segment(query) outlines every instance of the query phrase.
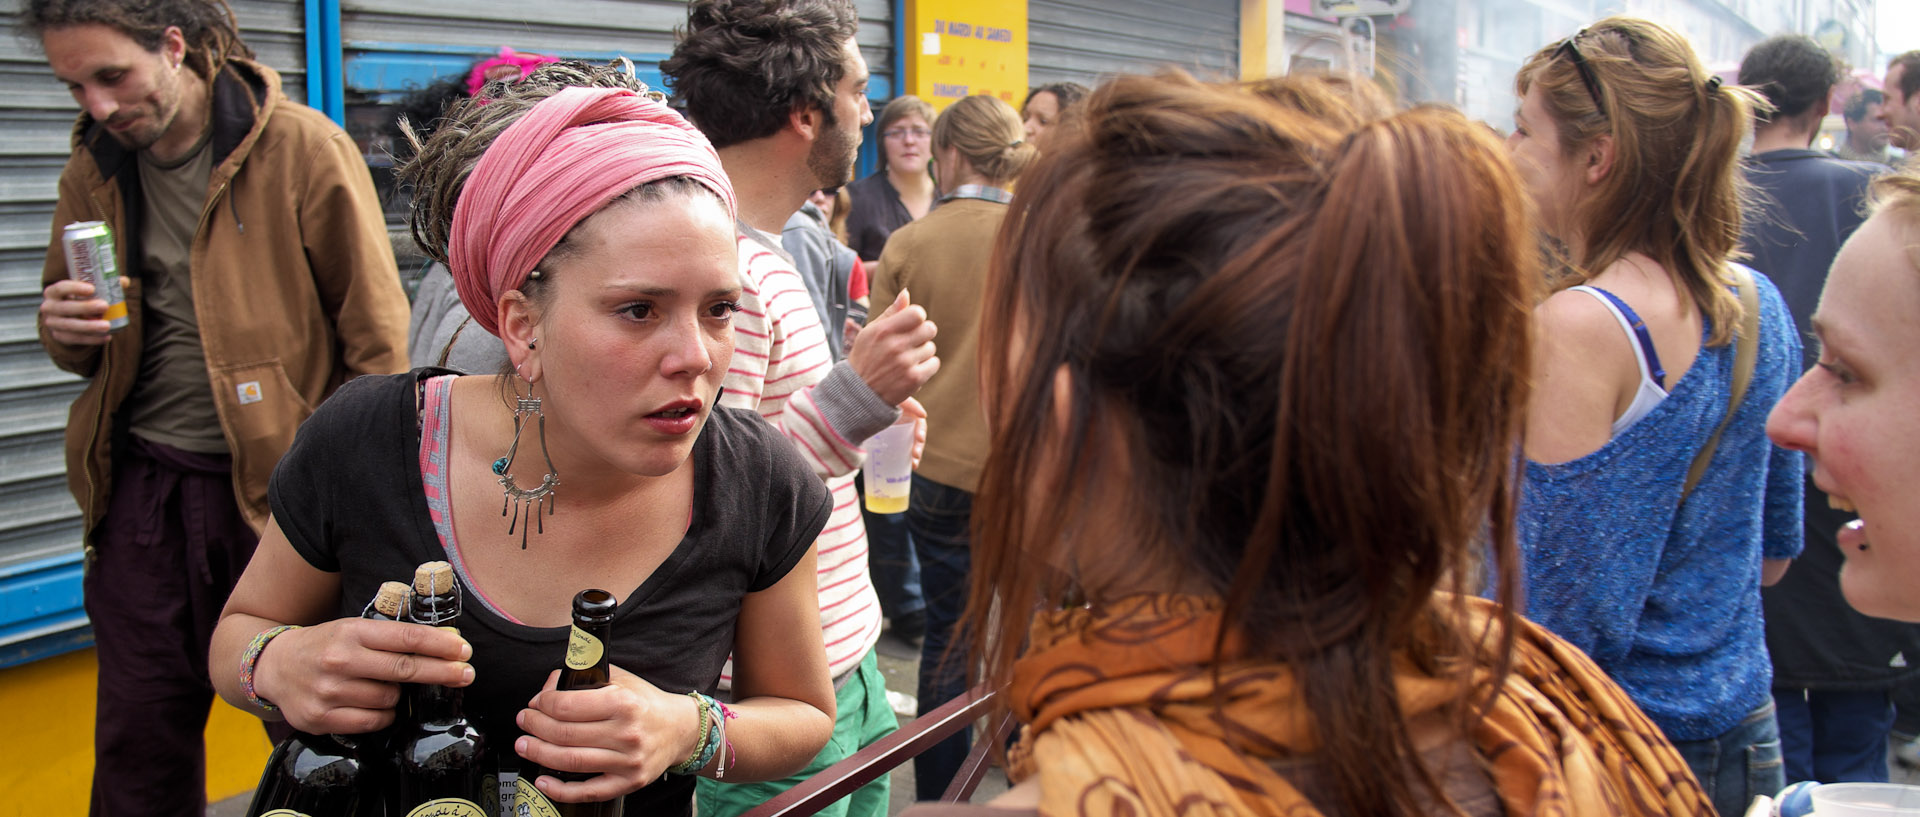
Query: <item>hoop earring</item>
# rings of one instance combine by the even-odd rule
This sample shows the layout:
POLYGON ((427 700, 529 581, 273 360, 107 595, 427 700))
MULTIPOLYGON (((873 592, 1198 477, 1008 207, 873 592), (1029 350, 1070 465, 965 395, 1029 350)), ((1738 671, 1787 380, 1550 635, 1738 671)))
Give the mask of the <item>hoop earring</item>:
POLYGON ((522 550, 527 548, 528 527, 538 526, 537 532, 545 533, 541 512, 544 507, 545 515, 552 515, 554 510, 554 493, 559 481, 545 441, 542 401, 533 395, 532 384, 528 383, 527 397, 520 397, 515 386, 514 437, 506 455, 493 462, 492 469, 503 489, 502 517, 509 516, 509 506, 513 509, 508 534, 512 534, 516 528, 522 533, 522 550), (541 452, 547 471, 539 485, 530 489, 520 488, 508 472, 515 458, 522 433, 530 422, 536 424, 541 452))

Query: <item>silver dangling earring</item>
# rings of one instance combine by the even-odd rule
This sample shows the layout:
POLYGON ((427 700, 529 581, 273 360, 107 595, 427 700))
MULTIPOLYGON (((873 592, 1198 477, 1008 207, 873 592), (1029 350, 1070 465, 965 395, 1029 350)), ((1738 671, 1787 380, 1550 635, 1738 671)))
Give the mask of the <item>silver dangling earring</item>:
POLYGON ((513 440, 506 455, 493 462, 492 469, 504 490, 502 516, 509 516, 509 506, 513 509, 508 535, 517 528, 522 533, 522 550, 527 548, 528 527, 538 526, 536 532, 545 533, 540 511, 553 515, 555 488, 560 484, 544 438, 544 418, 541 399, 533 396, 532 385, 529 381, 527 396, 520 397, 516 386, 515 428, 513 440), (540 447, 547 471, 539 485, 530 489, 520 488, 508 472, 515 458, 522 433, 530 422, 536 423, 540 447))

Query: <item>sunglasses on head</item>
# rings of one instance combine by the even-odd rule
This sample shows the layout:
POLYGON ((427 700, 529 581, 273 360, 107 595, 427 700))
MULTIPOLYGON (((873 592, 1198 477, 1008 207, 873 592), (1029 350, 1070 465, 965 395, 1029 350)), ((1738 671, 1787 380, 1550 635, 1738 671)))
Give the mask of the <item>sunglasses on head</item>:
POLYGON ((1607 114, 1602 98, 1598 78, 1577 45, 1577 40, 1588 32, 1584 28, 1563 41, 1555 51, 1550 61, 1565 55, 1570 58, 1595 105, 1600 114, 1605 118, 1607 114))

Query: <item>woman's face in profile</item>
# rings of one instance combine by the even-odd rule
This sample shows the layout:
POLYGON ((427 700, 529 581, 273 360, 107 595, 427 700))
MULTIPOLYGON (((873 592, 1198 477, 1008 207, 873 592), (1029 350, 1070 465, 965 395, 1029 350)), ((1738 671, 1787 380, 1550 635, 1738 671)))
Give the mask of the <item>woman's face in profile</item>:
POLYGON ((1048 90, 1034 93, 1023 110, 1025 136, 1029 140, 1036 140, 1057 121, 1060 113, 1059 101, 1056 95, 1048 90))
POLYGON ((647 476, 668 474, 684 463, 716 401, 734 349, 733 315, 741 296, 734 225, 720 201, 709 193, 675 193, 655 201, 618 203, 586 219, 568 236, 574 250, 552 262, 553 281, 534 328, 538 348, 529 353, 527 374, 536 376, 545 390, 549 432, 567 435, 575 457, 598 458, 620 471, 647 476))
POLYGON ((1505 141, 1530 198, 1534 201, 1546 229, 1553 235, 1564 238, 1568 219, 1581 193, 1586 187, 1577 164, 1562 150, 1558 125, 1546 108, 1539 83, 1535 82, 1529 88, 1515 114, 1515 128, 1505 141))
POLYGON ((1813 480, 1841 507, 1855 507, 1861 518, 1842 530, 1838 542, 1846 561, 1839 580, 1850 605, 1870 616, 1920 622, 1920 595, 1912 591, 1920 572, 1920 504, 1912 500, 1914 485, 1920 485, 1920 356, 1920 270, 1915 267, 1913 214, 1894 212, 1874 215, 1853 236, 1836 257, 1813 322, 1821 349, 1818 365, 1806 372, 1772 411, 1767 432, 1778 445, 1805 452, 1811 458, 1813 480))

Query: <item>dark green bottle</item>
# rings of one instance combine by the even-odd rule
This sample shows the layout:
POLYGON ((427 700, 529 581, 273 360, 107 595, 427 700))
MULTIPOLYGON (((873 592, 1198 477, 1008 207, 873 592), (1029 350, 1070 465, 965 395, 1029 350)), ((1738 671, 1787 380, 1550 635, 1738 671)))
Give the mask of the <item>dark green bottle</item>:
POLYGON ((362 817, 363 791, 362 769, 356 746, 348 739, 333 736, 297 733, 282 742, 273 750, 247 813, 248 817, 362 817))
MULTIPOLYGON (((411 721, 402 733, 398 749, 398 809, 389 817, 495 817, 498 800, 494 763, 485 736, 462 714, 462 689, 429 684, 406 685, 402 697, 411 721)), ((455 630, 460 613, 460 594, 451 566, 445 562, 428 562, 417 569, 409 611, 412 622, 455 630)))
MULTIPOLYGON (((573 621, 568 646, 563 659, 556 688, 560 690, 587 690, 605 687, 611 683, 610 662, 611 624, 618 605, 613 595, 605 590, 589 589, 576 594, 572 604, 573 621)), ((535 768, 520 779, 515 792, 515 813, 540 817, 622 817, 624 798, 588 803, 552 803, 532 784, 542 772, 566 781, 586 780, 597 775, 535 768)))
MULTIPOLYGON (((316 735, 296 733, 276 746, 268 761, 248 812, 249 817, 381 817, 384 813, 382 792, 385 787, 378 770, 386 748, 378 733, 361 736, 316 735)), ((406 585, 388 581, 362 615, 367 618, 397 620, 406 595, 406 585)))

